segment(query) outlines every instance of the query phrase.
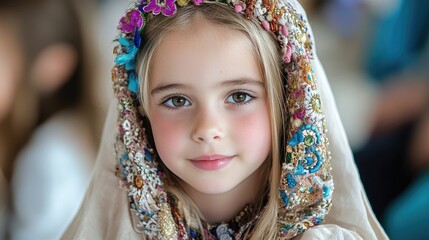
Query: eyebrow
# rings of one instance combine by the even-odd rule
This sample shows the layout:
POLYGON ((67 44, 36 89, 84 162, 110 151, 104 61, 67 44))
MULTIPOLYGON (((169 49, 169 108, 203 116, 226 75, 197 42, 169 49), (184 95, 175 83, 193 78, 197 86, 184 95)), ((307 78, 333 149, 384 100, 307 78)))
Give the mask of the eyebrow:
MULTIPOLYGON (((218 84, 221 86, 225 85, 226 86, 239 86, 248 84, 255 85, 260 87, 264 87, 264 83, 261 81, 253 79, 247 78, 241 78, 243 79, 227 80, 218 84)), ((175 90, 186 90, 190 89, 189 87, 183 84, 173 83, 175 84, 168 84, 159 86, 155 88, 151 91, 151 95, 153 95, 170 90, 174 89, 175 90)))
POLYGON ((254 85, 261 87, 263 87, 265 86, 263 82, 255 79, 247 78, 240 78, 242 79, 228 80, 221 83, 220 84, 220 85, 233 86, 237 86, 249 84, 254 85))
POLYGON ((155 88, 151 91, 151 95, 157 94, 159 93, 173 89, 178 89, 185 90, 190 88, 183 84, 168 84, 166 85, 162 85, 155 88))

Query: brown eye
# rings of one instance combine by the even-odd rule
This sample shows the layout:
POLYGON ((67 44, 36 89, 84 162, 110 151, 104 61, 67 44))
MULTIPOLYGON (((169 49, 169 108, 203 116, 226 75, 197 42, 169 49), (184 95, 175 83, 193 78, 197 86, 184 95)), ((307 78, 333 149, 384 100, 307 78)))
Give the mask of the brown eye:
POLYGON ((167 99, 163 104, 167 106, 168 107, 173 108, 177 108, 190 106, 190 102, 184 97, 179 96, 175 96, 167 99))
POLYGON ((227 100, 225 101, 228 103, 239 104, 243 104, 248 102, 254 99, 254 97, 245 92, 235 92, 228 96, 227 100))
POLYGON ((235 102, 239 102, 237 103, 244 102, 246 100, 247 96, 247 94, 243 93, 234 93, 232 96, 232 97, 234 101, 235 102))
POLYGON ((172 102, 174 106, 179 107, 181 107, 185 105, 186 101, 187 100, 181 97, 174 97, 173 99, 172 97, 172 102))

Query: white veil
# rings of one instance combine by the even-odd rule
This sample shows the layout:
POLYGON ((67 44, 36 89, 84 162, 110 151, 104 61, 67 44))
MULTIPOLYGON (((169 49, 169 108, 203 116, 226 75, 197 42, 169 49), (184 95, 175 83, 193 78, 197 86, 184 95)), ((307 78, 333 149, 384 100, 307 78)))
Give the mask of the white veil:
MULTIPOLYGON (((345 132, 339 116, 333 96, 325 73, 316 55, 312 63, 321 93, 330 144, 332 172, 335 186, 333 197, 332 207, 323 224, 311 229, 300 235, 295 239, 388 239, 373 213, 364 192, 345 132)), ((119 180, 115 175, 115 167, 118 162, 115 158, 114 145, 116 135, 117 117, 117 100, 112 100, 104 129, 103 136, 93 174, 85 199, 77 216, 63 237, 63 239, 143 239, 143 235, 137 232, 133 227, 127 194, 127 190, 119 188, 119 180)), ((304 12, 298 2, 294 0, 290 3, 305 16, 304 12)))
MULTIPOLYGON (((314 63, 316 72, 319 78, 319 87, 321 92, 325 115, 327 119, 328 135, 330 142, 332 170, 335 187, 332 207, 323 224, 306 232, 301 239, 312 239, 316 236, 320 239, 328 239, 336 234, 343 234, 346 239, 360 239, 358 236, 365 240, 376 239, 388 239, 386 235, 372 212, 361 183, 345 133, 335 103, 331 90, 324 71, 317 59, 314 63)), ((142 235, 136 232, 133 228, 130 211, 128 206, 127 191, 119 188, 119 181, 115 174, 115 168, 116 162, 113 145, 115 141, 115 135, 117 119, 116 100, 112 100, 105 124, 102 141, 91 182, 84 201, 78 214, 62 239, 142 239, 142 235)))

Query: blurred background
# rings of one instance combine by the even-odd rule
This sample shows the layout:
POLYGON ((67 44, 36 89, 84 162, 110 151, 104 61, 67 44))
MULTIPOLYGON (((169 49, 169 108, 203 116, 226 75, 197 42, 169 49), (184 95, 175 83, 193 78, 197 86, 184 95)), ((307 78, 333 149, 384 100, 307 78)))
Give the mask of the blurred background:
MULTIPOLYGON (((110 69, 113 64, 113 40, 116 35, 116 26, 130 1, 117 0, 1 0, 0 6, 0 239, 59 239, 77 212, 89 180, 97 151, 105 114, 113 94, 111 88, 110 69)), ((375 213, 391 239, 429 239, 429 166, 429 0, 300 0, 306 11, 315 36, 317 52, 326 71, 369 200, 375 213)))

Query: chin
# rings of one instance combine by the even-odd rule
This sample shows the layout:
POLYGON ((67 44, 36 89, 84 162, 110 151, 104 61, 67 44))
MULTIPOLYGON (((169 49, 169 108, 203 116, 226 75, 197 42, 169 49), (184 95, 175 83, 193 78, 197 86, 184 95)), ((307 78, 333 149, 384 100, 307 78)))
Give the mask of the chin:
POLYGON ((207 181, 202 181, 190 183, 188 181, 187 185, 189 186, 189 190, 199 192, 200 194, 213 195, 223 194, 227 193, 236 188, 239 184, 240 183, 235 183, 231 181, 233 179, 224 177, 224 180, 228 180, 226 181, 218 181, 220 180, 214 181, 213 180, 207 181))

